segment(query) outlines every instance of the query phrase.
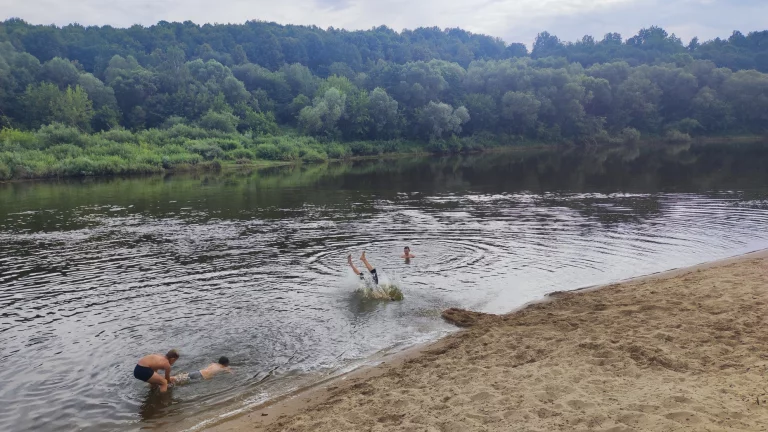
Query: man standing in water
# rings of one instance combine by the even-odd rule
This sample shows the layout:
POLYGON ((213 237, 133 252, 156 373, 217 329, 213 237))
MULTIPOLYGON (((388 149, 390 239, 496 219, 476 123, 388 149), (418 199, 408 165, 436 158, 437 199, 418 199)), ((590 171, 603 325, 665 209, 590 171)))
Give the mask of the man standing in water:
POLYGON ((134 369, 134 376, 135 378, 148 383, 154 386, 159 386, 161 392, 166 392, 169 383, 173 382, 171 375, 171 367, 179 357, 178 352, 173 348, 164 356, 160 354, 150 354, 140 359, 134 369), (163 369, 165 372, 165 379, 156 372, 163 369))
POLYGON ((233 373, 229 366, 229 360, 226 356, 219 357, 218 363, 212 363, 205 368, 198 371, 191 372, 187 374, 181 374, 172 378, 175 383, 181 384, 188 381, 199 380, 205 380, 213 378, 216 375, 222 372, 233 373))
MULTIPOLYGON (((372 266, 371 266, 366 257, 366 253, 363 252, 360 259, 366 267, 370 273, 375 284, 378 285, 379 281, 376 269, 372 266)), ((348 262, 354 273, 359 276, 361 280, 365 280, 364 279, 363 273, 356 268, 352 261, 352 256, 348 254, 348 262)))

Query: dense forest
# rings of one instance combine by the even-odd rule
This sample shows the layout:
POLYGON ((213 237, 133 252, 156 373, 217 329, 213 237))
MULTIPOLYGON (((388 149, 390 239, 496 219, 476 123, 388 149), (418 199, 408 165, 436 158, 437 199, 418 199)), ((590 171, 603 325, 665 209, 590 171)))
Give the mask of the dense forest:
POLYGON ((144 172, 223 161, 280 160, 318 160, 405 151, 457 152, 528 142, 591 144, 638 141, 643 136, 682 142, 698 135, 764 134, 768 128, 768 32, 734 33, 726 40, 684 42, 659 27, 646 28, 626 40, 614 32, 599 40, 586 36, 578 42, 564 42, 546 32, 539 34, 530 53, 524 45, 455 29, 423 28, 398 32, 383 26, 362 32, 250 21, 242 25, 203 25, 161 22, 151 27, 134 26, 129 28, 31 25, 16 18, 0 24, 0 179, 49 176, 144 172))

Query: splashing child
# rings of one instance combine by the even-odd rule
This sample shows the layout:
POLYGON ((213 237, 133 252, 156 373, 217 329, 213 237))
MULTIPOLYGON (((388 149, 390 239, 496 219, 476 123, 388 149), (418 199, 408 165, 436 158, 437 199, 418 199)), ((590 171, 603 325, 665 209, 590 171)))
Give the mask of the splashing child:
MULTIPOLYGON (((375 268, 369 263, 366 257, 366 253, 363 252, 360 259, 366 267, 370 273, 375 284, 378 285, 379 281, 377 272, 375 268)), ((362 272, 353 264, 351 253, 348 257, 348 263, 352 269, 355 274, 359 276, 361 280, 364 280, 364 276, 362 272)))

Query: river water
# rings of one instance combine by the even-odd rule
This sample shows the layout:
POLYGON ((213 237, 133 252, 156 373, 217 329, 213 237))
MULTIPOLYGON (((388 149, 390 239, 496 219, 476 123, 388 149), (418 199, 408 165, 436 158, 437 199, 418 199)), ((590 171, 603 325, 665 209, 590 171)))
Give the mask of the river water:
POLYGON ((451 306, 501 314, 553 291, 575 289, 768 248, 768 146, 731 144, 590 150, 531 150, 457 157, 411 158, 210 174, 0 184, 0 414, 0 431, 180 430, 199 429, 207 421, 367 362, 379 353, 438 338, 454 329, 440 320, 439 311, 451 306), (173 371, 193 371, 226 354, 236 373, 158 393, 131 377, 133 366, 142 355, 178 347, 182 354, 173 371), (355 292, 359 284, 345 263, 348 253, 357 258, 364 249, 385 280, 400 286, 406 298, 401 302, 368 301, 355 292), (406 264, 399 256, 407 244, 418 257, 406 264))

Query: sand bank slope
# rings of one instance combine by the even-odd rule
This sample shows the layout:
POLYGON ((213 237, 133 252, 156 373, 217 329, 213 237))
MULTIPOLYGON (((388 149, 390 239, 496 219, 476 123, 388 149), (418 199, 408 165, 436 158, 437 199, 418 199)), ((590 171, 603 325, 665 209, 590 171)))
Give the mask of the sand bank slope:
POLYGON ((319 431, 551 431, 555 430, 652 431, 768 430, 768 326, 768 259, 762 254, 708 268, 696 269, 670 277, 628 282, 589 292, 558 294, 552 302, 534 305, 508 316, 462 316, 460 311, 450 312, 471 326, 409 359, 380 367, 377 374, 347 379, 343 384, 330 384, 320 397, 300 399, 301 407, 277 419, 279 411, 257 412, 220 426, 218 430, 319 431))

